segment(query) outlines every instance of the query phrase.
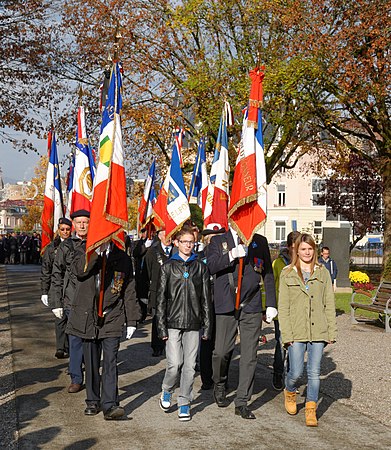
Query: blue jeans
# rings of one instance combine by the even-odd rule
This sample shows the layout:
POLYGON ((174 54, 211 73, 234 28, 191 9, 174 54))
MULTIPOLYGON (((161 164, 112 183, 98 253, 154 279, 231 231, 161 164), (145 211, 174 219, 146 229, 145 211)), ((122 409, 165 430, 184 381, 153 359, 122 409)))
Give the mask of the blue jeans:
POLYGON ((307 394, 306 402, 311 401, 317 402, 319 393, 320 383, 320 367, 323 350, 325 346, 325 342, 295 342, 288 347, 288 356, 289 358, 288 369, 286 377, 286 389, 290 392, 295 392, 296 388, 296 382, 303 372, 305 351, 307 351, 307 375, 308 379, 307 394))
POLYGON ((162 389, 171 393, 173 392, 179 376, 180 376, 180 390, 178 398, 178 406, 187 405, 192 401, 193 397, 192 391, 193 387, 195 372, 196 359, 199 343, 199 331, 174 329, 168 328, 168 339, 166 342, 166 361, 167 367, 162 385, 162 389))

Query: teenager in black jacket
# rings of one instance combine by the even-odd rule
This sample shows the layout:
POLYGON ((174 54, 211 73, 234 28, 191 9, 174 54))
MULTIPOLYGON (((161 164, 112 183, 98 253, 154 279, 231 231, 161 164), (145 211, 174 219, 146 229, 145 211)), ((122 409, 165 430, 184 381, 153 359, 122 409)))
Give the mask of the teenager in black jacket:
POLYGON ((211 335, 212 312, 209 273, 205 264, 199 260, 193 250, 195 243, 194 235, 191 229, 183 228, 177 235, 174 242, 178 249, 178 253, 174 254, 161 268, 159 287, 157 294, 157 320, 158 336, 166 342, 166 352, 167 366, 165 375, 162 385, 162 394, 159 401, 161 408, 166 412, 170 409, 172 394, 180 373, 180 390, 178 398, 178 414, 179 420, 184 421, 190 420, 190 403, 193 397, 192 391, 195 371, 196 359, 199 343, 199 330, 203 328, 202 339, 209 339, 211 335))

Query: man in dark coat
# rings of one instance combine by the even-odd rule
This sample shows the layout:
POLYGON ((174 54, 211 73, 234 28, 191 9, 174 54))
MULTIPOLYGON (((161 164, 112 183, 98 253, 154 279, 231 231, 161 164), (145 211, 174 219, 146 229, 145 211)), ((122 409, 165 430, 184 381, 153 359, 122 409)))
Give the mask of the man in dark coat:
POLYGON ((141 323, 145 320, 147 315, 148 303, 149 281, 147 269, 145 265, 145 256, 153 241, 147 237, 147 229, 143 228, 140 232, 140 239, 137 241, 133 250, 133 254, 135 270, 135 286, 137 298, 142 312, 141 323))
POLYGON ((260 285, 262 275, 266 294, 266 319, 269 323, 277 314, 274 281, 270 254, 266 238, 256 234, 248 248, 241 244, 237 234, 232 228, 227 233, 213 237, 208 248, 207 264, 211 274, 215 275, 214 288, 214 301, 216 316, 216 329, 215 348, 213 352, 213 365, 214 397, 219 408, 228 406, 225 389, 225 383, 227 379, 227 370, 239 327, 240 333, 240 351, 239 382, 235 402, 235 413, 246 419, 255 419, 254 414, 248 409, 247 404, 252 395, 257 357, 258 341, 261 329, 262 317, 262 299, 260 285), (236 318, 234 313, 239 262, 240 257, 244 258, 242 285, 240 300, 241 304, 240 316, 236 318))
POLYGON ((145 255, 145 264, 147 269, 149 281, 149 308, 152 309, 153 318, 152 322, 151 345, 153 351, 152 356, 158 357, 164 354, 165 342, 158 338, 156 315, 155 316, 156 308, 156 301, 159 284, 161 266, 168 260, 172 252, 172 248, 171 239, 166 239, 165 230, 158 230, 157 235, 158 241, 152 245, 145 255))
MULTIPOLYGON (((46 247, 42 258, 41 275, 41 301, 45 306, 49 306, 49 295, 51 284, 51 278, 54 261, 59 245, 66 239, 70 237, 72 226, 72 222, 66 218, 60 218, 58 228, 57 234, 53 241, 46 247)), ((68 338, 65 331, 67 320, 66 315, 61 318, 55 317, 56 350, 55 357, 60 359, 69 357, 68 356, 69 351, 68 338)))
POLYGON ((106 420, 114 420, 124 416, 124 409, 119 406, 118 387, 117 356, 122 334, 126 323, 126 337, 129 339, 135 331, 137 322, 140 318, 140 311, 136 299, 131 258, 124 252, 111 243, 108 250, 100 256, 95 251, 91 257, 87 268, 85 268, 85 242, 75 250, 74 266, 79 283, 72 304, 67 329, 69 334, 82 338, 86 373, 86 404, 85 415, 97 415, 102 409, 106 420), (98 319, 98 301, 101 287, 103 296, 103 310, 104 320, 98 319), (102 351, 103 350, 102 377, 99 372, 102 351), (100 287, 103 279, 104 286, 100 287), (103 263, 105 268, 102 274, 103 263))
MULTIPOLYGON (((75 250, 87 237, 90 213, 85 210, 77 210, 71 216, 75 232, 71 237, 65 240, 59 245, 53 265, 51 284, 51 290, 49 296, 50 306, 54 315, 61 320, 65 315, 69 320, 69 316, 78 281, 74 271, 74 254, 75 250)), ((83 364, 83 349, 81 337, 68 334, 69 342, 69 366, 68 371, 71 378, 71 383, 68 389, 68 393, 77 393, 82 389, 83 379, 82 362, 83 364)))

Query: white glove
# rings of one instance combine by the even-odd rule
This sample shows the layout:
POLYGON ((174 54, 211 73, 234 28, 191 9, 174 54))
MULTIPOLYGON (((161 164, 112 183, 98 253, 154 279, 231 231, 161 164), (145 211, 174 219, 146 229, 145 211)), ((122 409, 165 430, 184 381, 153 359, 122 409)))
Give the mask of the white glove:
POLYGON ((47 294, 43 294, 42 296, 41 294, 41 299, 42 303, 46 306, 48 306, 48 296, 47 294))
POLYGON ((271 323, 271 322, 278 314, 278 312, 276 308, 272 307, 267 307, 266 310, 266 321, 267 323, 271 323))
POLYGON ((136 327, 131 326, 127 326, 129 327, 126 327, 126 339, 130 339, 133 335, 136 330, 136 327))
POLYGON ((146 305, 148 305, 148 298, 140 298, 140 301, 146 305))
POLYGON ((231 261, 234 259, 244 257, 246 256, 246 247, 242 244, 238 244, 237 246, 233 248, 230 252, 230 257, 231 261))
POLYGON ((63 308, 54 308, 56 309, 52 309, 53 314, 57 317, 55 318, 62 319, 63 317, 63 308))
POLYGON ((148 248, 152 245, 153 241, 152 239, 146 239, 145 243, 144 244, 145 247, 148 248))

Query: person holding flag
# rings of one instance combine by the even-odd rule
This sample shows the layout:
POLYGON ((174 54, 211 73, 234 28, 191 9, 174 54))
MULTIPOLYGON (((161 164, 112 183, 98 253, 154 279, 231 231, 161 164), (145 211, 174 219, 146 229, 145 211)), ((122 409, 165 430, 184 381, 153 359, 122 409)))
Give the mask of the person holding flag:
POLYGON ((234 348, 239 327, 241 340, 240 351, 239 382, 235 402, 235 413, 245 419, 255 419, 255 415, 247 406, 252 394, 257 360, 257 351, 262 319, 262 297, 259 285, 262 277, 266 294, 266 321, 270 322, 277 315, 274 279, 269 248, 265 237, 255 233, 262 225, 266 217, 266 206, 262 209, 264 194, 263 186, 266 182, 262 138, 262 124, 259 113, 261 98, 263 73, 257 68, 250 73, 253 81, 251 89, 248 112, 244 118, 242 135, 231 193, 231 201, 228 213, 230 228, 227 233, 212 238, 208 250, 207 264, 211 274, 215 276, 214 291, 214 298, 216 317, 216 332, 215 347, 212 358, 215 401, 220 408, 228 406, 225 389, 227 377, 228 364, 234 348))
POLYGON ((120 116, 122 105, 121 89, 122 85, 122 69, 119 63, 115 63, 112 69, 106 104, 102 114, 99 161, 94 186, 94 192, 90 216, 90 230, 85 244, 78 247, 74 259, 74 268, 79 287, 74 299, 68 325, 69 333, 82 338, 86 372, 86 404, 85 415, 92 416, 103 410, 104 420, 117 420, 125 414, 124 409, 119 406, 117 358, 121 337, 126 326, 126 338, 130 339, 135 331, 137 322, 140 318, 140 311, 136 299, 131 258, 125 251, 124 228, 127 228, 128 220, 126 197, 126 185, 120 116), (103 352, 102 373, 100 375, 100 363, 103 352), (99 292, 98 300, 96 296, 97 288, 99 292))

